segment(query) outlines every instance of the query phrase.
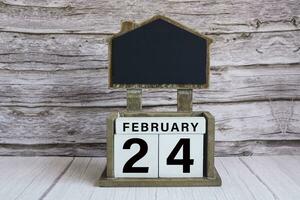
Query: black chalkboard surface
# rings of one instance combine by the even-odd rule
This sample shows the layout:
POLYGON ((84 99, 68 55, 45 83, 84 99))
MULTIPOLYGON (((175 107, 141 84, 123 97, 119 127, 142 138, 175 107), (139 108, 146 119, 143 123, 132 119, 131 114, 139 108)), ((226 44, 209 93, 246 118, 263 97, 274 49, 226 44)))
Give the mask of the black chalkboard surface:
POLYGON ((190 85, 191 87, 206 87, 208 83, 208 47, 209 41, 203 37, 173 24, 169 21, 162 18, 158 18, 124 34, 112 38, 111 42, 110 75, 110 86, 114 87, 114 85, 126 87, 137 85, 141 87, 177 87, 190 85))

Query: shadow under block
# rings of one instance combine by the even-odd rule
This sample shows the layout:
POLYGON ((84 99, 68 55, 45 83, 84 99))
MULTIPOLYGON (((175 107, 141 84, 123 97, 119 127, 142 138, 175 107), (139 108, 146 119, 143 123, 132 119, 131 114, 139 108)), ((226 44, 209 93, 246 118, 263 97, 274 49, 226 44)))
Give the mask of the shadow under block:
POLYGON ((215 124, 214 117, 208 112, 121 112, 119 113, 113 113, 108 117, 107 122, 107 166, 99 180, 97 185, 103 187, 171 187, 184 186, 182 187, 195 186, 220 186, 222 183, 221 179, 214 165, 214 154, 215 132, 215 124), (183 116, 189 117, 194 116, 202 116, 206 118, 207 131, 204 136, 203 169, 203 177, 195 178, 127 178, 114 178, 114 137, 115 127, 114 122, 117 117, 181 117, 183 116))

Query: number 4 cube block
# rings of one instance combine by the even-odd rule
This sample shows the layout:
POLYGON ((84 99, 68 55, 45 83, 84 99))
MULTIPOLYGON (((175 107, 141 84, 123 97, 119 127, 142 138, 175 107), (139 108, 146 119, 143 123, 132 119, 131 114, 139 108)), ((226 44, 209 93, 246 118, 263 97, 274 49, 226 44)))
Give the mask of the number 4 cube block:
POLYGON ((167 134, 159 135, 159 177, 203 177, 203 134, 179 134, 173 135, 167 134))

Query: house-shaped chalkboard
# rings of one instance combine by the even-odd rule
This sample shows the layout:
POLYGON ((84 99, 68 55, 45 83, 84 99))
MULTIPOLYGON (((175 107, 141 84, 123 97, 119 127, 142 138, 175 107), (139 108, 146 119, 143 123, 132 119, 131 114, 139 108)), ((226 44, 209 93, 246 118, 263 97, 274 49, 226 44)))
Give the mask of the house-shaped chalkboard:
POLYGON ((116 88, 204 88, 208 88, 209 78, 209 46, 211 39, 176 22, 164 16, 156 16, 140 24, 134 24, 127 30, 123 28, 120 33, 113 36, 110 41, 109 72, 109 86, 116 88))

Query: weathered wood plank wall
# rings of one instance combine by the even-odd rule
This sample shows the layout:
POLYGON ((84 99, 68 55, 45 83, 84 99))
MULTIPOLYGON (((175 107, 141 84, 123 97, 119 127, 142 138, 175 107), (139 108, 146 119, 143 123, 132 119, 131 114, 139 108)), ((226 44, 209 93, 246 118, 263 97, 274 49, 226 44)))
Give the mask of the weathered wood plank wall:
MULTIPOLYGON (((214 41, 211 52, 211 88, 204 90, 194 90, 194 110, 209 110, 216 118, 216 155, 289 154, 300 154, 300 2, 296 0, 275 0, 261 1, 243 0, 237 1, 221 0, 213 1, 181 0, 163 1, 159 0, 109 1, 93 0, 89 1, 77 0, 38 1, 34 0, 1 0, 0 5, 0 155, 78 155, 101 156, 105 155, 105 119, 110 112, 125 109, 125 90, 107 90, 107 38, 119 31, 121 20, 133 19, 138 23, 156 14, 163 14, 212 37, 214 41)), ((143 99, 144 109, 154 111, 159 110, 168 111, 176 109, 176 90, 146 90, 143 99)))

